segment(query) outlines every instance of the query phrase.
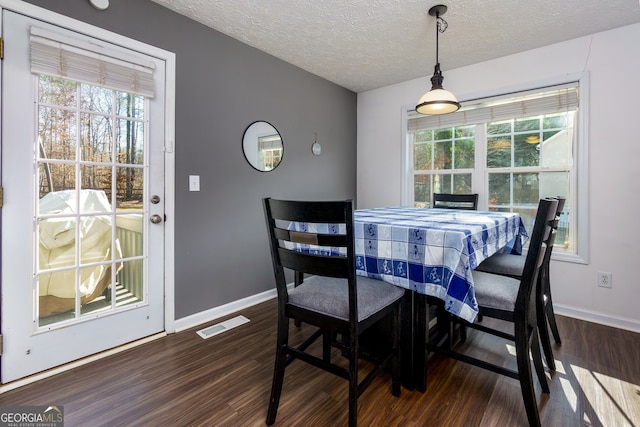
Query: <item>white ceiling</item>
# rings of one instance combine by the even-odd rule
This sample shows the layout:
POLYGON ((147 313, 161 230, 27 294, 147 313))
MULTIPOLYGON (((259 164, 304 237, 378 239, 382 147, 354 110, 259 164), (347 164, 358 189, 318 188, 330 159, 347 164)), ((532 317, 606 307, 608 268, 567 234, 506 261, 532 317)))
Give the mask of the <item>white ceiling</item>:
POLYGON ((640 22, 640 0, 450 0, 445 3, 435 0, 151 0, 157 3, 310 72, 356 92, 372 89, 432 74, 435 63, 435 18, 428 15, 427 10, 435 4, 447 4, 448 10, 443 17, 449 23, 447 31, 440 34, 439 58, 445 78, 447 70, 634 23, 640 22))

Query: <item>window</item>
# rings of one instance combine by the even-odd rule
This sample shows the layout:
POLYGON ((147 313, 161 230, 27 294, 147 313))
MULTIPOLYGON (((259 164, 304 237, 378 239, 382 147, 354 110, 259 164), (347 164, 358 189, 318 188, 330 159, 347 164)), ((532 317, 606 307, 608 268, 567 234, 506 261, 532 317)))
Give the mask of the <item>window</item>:
POLYGON ((282 158, 283 147, 281 138, 279 134, 274 135, 260 136, 258 138, 258 148, 259 170, 266 171, 272 170, 279 165, 282 158))
POLYGON ((531 232, 539 198, 561 195, 567 199, 556 239, 557 251, 576 259, 582 258, 577 237, 579 220, 578 177, 583 175, 587 166, 586 161, 578 162, 580 146, 578 136, 579 82, 566 84, 497 97, 468 101, 458 112, 440 116, 425 116, 412 111, 407 112, 406 129, 407 157, 406 161, 405 204, 418 207, 430 207, 433 192, 458 193, 479 193, 479 209, 519 212, 527 228, 531 232))
POLYGON ((147 282, 143 278, 148 251, 144 244, 145 191, 150 161, 148 133, 150 99, 155 96, 154 74, 155 64, 142 56, 134 62, 124 53, 32 26, 30 30, 30 66, 35 82, 35 107, 38 117, 37 125, 36 188, 34 198, 37 226, 34 231, 38 247, 34 273, 37 289, 38 326, 47 329, 112 313, 125 307, 132 309, 148 300, 147 282))

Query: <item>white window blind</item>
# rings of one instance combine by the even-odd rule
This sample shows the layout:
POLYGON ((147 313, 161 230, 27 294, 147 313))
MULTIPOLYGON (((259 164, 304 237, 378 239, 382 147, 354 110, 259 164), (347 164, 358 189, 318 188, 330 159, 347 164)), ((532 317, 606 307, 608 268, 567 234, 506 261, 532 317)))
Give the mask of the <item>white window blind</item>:
POLYGON ((31 72, 35 74, 42 74, 74 80, 93 85, 145 96, 150 98, 154 97, 154 64, 150 62, 145 63, 122 52, 99 45, 89 43, 66 36, 35 27, 31 27, 30 36, 30 52, 31 72))
POLYGON ((516 97, 508 95, 486 99, 471 101, 456 112, 451 114, 426 116, 416 114, 409 117, 408 124, 408 131, 412 132, 427 129, 436 129, 504 120, 521 118, 558 112, 575 110, 578 106, 578 82, 521 93, 516 97))

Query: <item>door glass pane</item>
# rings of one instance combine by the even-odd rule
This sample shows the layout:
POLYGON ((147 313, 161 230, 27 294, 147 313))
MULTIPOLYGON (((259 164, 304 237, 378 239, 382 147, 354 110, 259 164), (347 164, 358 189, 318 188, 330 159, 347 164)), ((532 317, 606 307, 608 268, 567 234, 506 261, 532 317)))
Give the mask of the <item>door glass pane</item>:
POLYGON ((112 216, 86 216, 81 218, 81 225, 79 237, 80 243, 80 263, 83 264, 97 263, 111 260, 113 251, 112 244, 112 216))
POLYGON ((117 155, 117 162, 134 165, 140 165, 144 163, 144 123, 137 122, 133 122, 130 120, 118 120, 118 143, 116 157, 117 155))
POLYGON ((143 120, 146 101, 143 97, 47 76, 38 76, 39 81, 38 174, 39 192, 36 235, 38 242, 36 284, 38 291, 37 310, 39 326, 51 326, 61 322, 65 323, 108 314, 125 306, 145 302, 144 273, 145 258, 143 241, 144 193, 144 144, 145 124, 143 120))
POLYGON ((117 174, 116 177, 116 201, 118 210, 127 209, 143 209, 143 202, 142 198, 143 194, 144 176, 144 170, 140 168, 130 167, 116 167, 117 174))
MULTIPOLYGON (((39 227, 39 267, 41 271, 52 270, 74 266, 76 263, 76 219, 68 217, 49 217, 47 218, 42 218, 38 221, 39 227)), ((44 202, 41 206, 41 212, 50 212, 44 202)))
POLYGON ((75 188, 76 178, 76 169, 75 164, 63 163, 56 163, 40 160, 38 166, 38 172, 39 194, 40 198, 44 197, 47 194, 60 189, 75 188))
POLYGON ((86 84, 81 84, 81 109, 99 113, 111 114, 113 105, 113 91, 109 89, 93 86, 86 84))
MULTIPOLYGON (((110 206, 112 193, 112 166, 102 165, 82 165, 80 169, 81 171, 81 190, 101 190, 104 194, 104 198, 107 204, 101 207, 100 211, 102 212, 111 210, 110 206)), ((89 205, 81 205, 80 208, 83 212, 95 212, 96 206, 91 204, 89 205)))
POLYGON ((144 119, 144 96, 136 95, 124 92, 116 92, 116 107, 117 109, 116 114, 120 116, 142 120, 144 119))
POLYGON ((117 146, 117 162, 127 164, 137 164, 142 165, 144 162, 144 123, 140 122, 135 122, 130 120, 118 119, 117 146))
POLYGON ((65 159, 75 160, 76 150, 76 139, 77 131, 75 118, 73 112, 57 107, 49 107, 41 106, 39 109, 39 124, 40 128, 39 141, 40 158, 60 160, 65 159), (46 140, 46 147, 44 143, 46 140))
POLYGON ((136 303, 144 298, 143 291, 143 262, 140 258, 139 260, 133 260, 122 263, 117 275, 116 302, 117 306, 121 307, 122 306, 136 303))
POLYGON ((75 108, 77 100, 77 83, 73 81, 51 76, 43 76, 39 76, 38 82, 39 90, 39 95, 38 99, 41 106, 50 105, 54 106, 75 108))
POLYGON ((113 121, 110 117, 106 117, 102 115, 86 113, 81 113, 81 127, 82 131, 81 136, 81 157, 83 161, 98 162, 111 162, 112 158, 113 125, 113 121))

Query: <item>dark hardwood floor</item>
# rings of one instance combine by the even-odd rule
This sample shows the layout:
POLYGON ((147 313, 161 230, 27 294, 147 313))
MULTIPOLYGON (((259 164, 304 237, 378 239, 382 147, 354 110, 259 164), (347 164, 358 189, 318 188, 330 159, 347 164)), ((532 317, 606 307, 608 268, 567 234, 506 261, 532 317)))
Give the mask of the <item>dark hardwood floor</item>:
MULTIPOLYGON (((178 333, 0 395, 0 405, 63 405, 66 426, 264 426, 271 382, 275 342, 276 302, 272 300, 237 313, 249 318, 251 322, 206 340, 199 337, 194 330, 178 333)), ((564 344, 554 347, 558 370, 550 376, 551 395, 537 393, 542 422, 546 426, 640 426, 640 334, 634 333, 560 316, 558 321, 564 344)), ((425 393, 403 389, 399 399, 390 394, 390 374, 384 371, 359 399, 359 425, 366 426, 513 426, 527 425, 518 382, 459 362, 436 356, 429 361, 427 389, 425 393)), ((287 370, 276 426, 342 426, 347 424, 347 382, 296 360, 287 370)), ((476 332, 470 331, 466 346, 473 346, 476 355, 514 367, 509 357, 499 355, 508 343, 499 339, 482 337, 476 332)), ((294 339, 299 336, 298 329, 291 325, 294 339)))

